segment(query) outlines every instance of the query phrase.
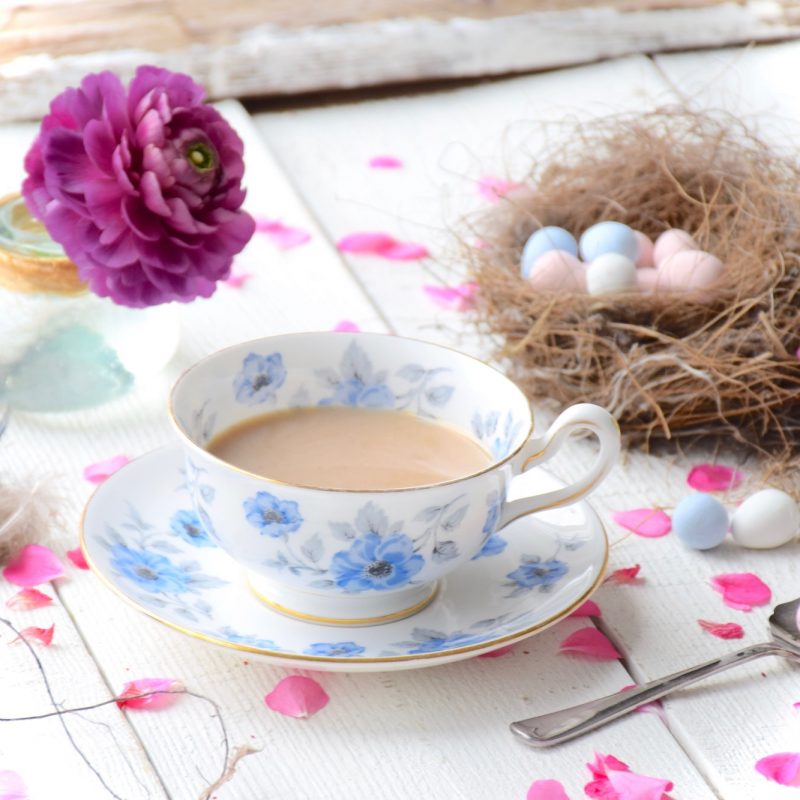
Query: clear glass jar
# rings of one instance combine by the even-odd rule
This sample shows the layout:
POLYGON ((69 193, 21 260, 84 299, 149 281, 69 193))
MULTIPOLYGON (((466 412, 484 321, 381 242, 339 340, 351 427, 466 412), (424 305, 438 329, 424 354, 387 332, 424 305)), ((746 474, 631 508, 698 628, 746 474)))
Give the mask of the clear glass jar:
POLYGON ((12 408, 37 412, 69 411, 104 404, 127 393, 138 380, 161 370, 173 356, 178 346, 180 329, 177 310, 172 304, 133 310, 92 294, 78 278, 77 269, 40 223, 31 217, 20 195, 0 199, 0 390, 12 408))

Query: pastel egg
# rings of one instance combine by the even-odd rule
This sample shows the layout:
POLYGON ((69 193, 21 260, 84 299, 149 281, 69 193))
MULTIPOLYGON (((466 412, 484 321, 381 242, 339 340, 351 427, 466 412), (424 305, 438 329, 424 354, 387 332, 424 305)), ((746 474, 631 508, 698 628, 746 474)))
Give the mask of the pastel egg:
POLYGON ((523 277, 528 277, 534 264, 540 256, 549 251, 560 250, 577 257, 578 249, 576 240, 569 232, 562 228, 554 226, 547 226, 535 231, 529 238, 524 246, 521 258, 521 273, 523 277))
POLYGON ((640 291, 650 293, 657 291, 659 287, 659 283, 661 276, 657 269, 649 267, 644 267, 636 269, 636 282, 640 291))
POLYGON ((699 550, 711 549, 721 544, 725 537, 728 527, 728 512, 719 501, 707 494, 695 493, 684 498, 677 506, 672 517, 672 529, 681 541, 688 547, 699 550))
POLYGON ((658 269, 662 281, 668 288, 689 290, 706 288, 718 282, 724 273, 723 263, 715 256, 700 250, 680 250, 670 256, 660 263, 658 269))
POLYGON ((628 226, 615 221, 605 221, 596 224, 587 229, 581 236, 579 247, 581 256, 586 263, 590 263, 600 256, 607 253, 615 253, 623 255, 634 261, 637 257, 638 245, 634 231, 628 226))
POLYGON ((791 541, 797 534, 800 527, 800 510, 794 499, 784 492, 774 488, 768 488, 757 492, 745 499, 733 514, 731 528, 733 539, 743 547, 754 549, 769 549, 779 547, 791 541))
POLYGON ((606 253, 594 259, 586 269, 586 287, 590 295, 611 294, 637 290, 637 270, 632 259, 624 255, 616 253, 606 253))
POLYGON ((551 250, 541 255, 533 264, 527 279, 530 284, 539 290, 546 291, 581 292, 586 291, 586 280, 584 266, 576 256, 569 252, 558 250, 551 250))
POLYGON ((654 244, 650 238, 640 231, 634 231, 634 235, 636 239, 637 247, 637 251, 635 263, 638 268, 652 267, 655 265, 654 256, 654 244))
POLYGON ((658 236, 654 244, 653 257, 653 262, 656 266, 660 266, 662 262, 670 256, 682 250, 698 250, 698 245, 689 233, 680 229, 669 229, 658 236))

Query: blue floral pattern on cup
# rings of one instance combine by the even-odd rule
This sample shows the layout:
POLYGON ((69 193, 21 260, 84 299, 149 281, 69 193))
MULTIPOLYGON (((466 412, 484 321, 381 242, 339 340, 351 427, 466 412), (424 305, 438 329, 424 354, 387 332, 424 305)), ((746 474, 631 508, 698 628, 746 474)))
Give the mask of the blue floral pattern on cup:
POLYGON ((239 644, 259 649, 281 652, 282 648, 271 639, 264 638, 249 634, 240 634, 231 626, 224 626, 211 635, 222 638, 227 641, 235 644, 239 644))
POLYGON ((216 544, 209 538, 208 534, 204 528, 198 515, 194 510, 181 510, 173 513, 170 524, 171 531, 188 543, 196 547, 216 547, 216 544))
POLYGON ((243 504, 247 521, 263 535, 273 538, 280 538, 296 531, 302 526, 303 518, 299 511, 298 503, 294 501, 284 501, 265 491, 259 491, 254 497, 246 499, 243 504))
POLYGON ((506 413, 504 423, 500 423, 501 416, 500 412, 492 411, 484 414, 476 412, 472 419, 472 429, 475 436, 487 447, 494 458, 499 459, 505 458, 511 451, 513 444, 516 440, 521 430, 523 422, 515 419, 511 412, 506 413))
POLYGON ((365 652, 366 648, 351 641, 331 643, 314 643, 302 652, 309 655, 329 657, 352 657, 360 655, 365 652))
POLYGON ((537 588, 541 591, 548 591, 559 580, 568 573, 570 567, 564 562, 554 558, 543 560, 538 556, 522 555, 520 565, 513 571, 507 574, 509 581, 506 586, 513 588, 508 597, 514 597, 537 588))
POLYGON ((147 592, 180 594, 189 591, 188 573, 174 564, 165 556, 134 549, 124 545, 116 544, 111 546, 111 565, 120 575, 132 581, 147 592))
POLYGON ((487 515, 482 531, 484 539, 481 549, 473 558, 472 561, 482 557, 498 555, 506 549, 507 542, 504 538, 494 532, 499 519, 501 507, 501 503, 497 492, 492 492, 487 499, 488 510, 487 515))
POLYGON ((342 356, 338 371, 331 368, 316 370, 317 378, 329 385, 333 393, 319 401, 319 406, 336 405, 382 409, 392 409, 395 405, 395 395, 386 383, 387 371, 374 371, 371 360, 354 340, 347 348, 342 356))
POLYGON ((233 386, 237 402, 252 405, 262 404, 269 400, 274 400, 276 391, 283 385, 286 378, 286 370, 280 353, 274 353, 264 356, 254 353, 250 353, 244 358, 240 372, 234 378, 233 386))
POLYGON ((336 585, 350 592, 359 592, 369 589, 380 591, 399 588, 409 583, 424 565, 424 558, 414 551, 414 542, 405 533, 395 533, 384 538, 375 533, 367 533, 354 541, 349 550, 337 552, 332 558, 330 572, 336 585))
POLYGON ((399 643, 395 646, 402 649, 408 655, 431 653, 478 644, 491 638, 493 634, 481 633, 469 633, 458 631, 449 634, 439 631, 416 628, 411 632, 412 640, 399 643))

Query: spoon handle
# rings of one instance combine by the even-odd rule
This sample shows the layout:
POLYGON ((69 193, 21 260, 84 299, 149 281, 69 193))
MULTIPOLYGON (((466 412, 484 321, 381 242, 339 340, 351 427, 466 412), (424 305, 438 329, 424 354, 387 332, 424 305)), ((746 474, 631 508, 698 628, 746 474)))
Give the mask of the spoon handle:
POLYGON ((678 689, 737 665, 768 655, 794 655, 787 650, 773 643, 764 643, 749 647, 728 655, 648 683, 624 693, 619 693, 555 712, 512 723, 510 727, 513 733, 535 747, 547 747, 567 741, 597 728, 633 710, 644 703, 656 700, 678 689))

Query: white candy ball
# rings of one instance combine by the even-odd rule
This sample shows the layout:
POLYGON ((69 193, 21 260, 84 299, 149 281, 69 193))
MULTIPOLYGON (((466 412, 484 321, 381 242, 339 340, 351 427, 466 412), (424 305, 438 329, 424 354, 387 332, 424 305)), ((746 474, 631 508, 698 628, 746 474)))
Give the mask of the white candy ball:
POLYGON ((586 291, 585 269, 581 261, 570 252, 559 250, 549 250, 538 257, 532 266, 527 279, 532 286, 543 291, 557 291, 582 293, 586 291))
POLYGON ((689 233, 681 229, 669 229, 658 236, 655 242, 653 253, 654 264, 659 267, 664 260, 676 253, 682 250, 699 250, 698 245, 689 233))
POLYGON ((589 265, 586 271, 586 286, 589 294, 594 295, 618 293, 637 290, 637 270, 634 262, 626 256, 616 253, 606 253, 595 258, 589 265))
POLYGON ((731 529, 732 537, 740 546, 753 549, 770 549, 782 546, 792 540, 796 535, 800 526, 800 509, 792 497, 778 489, 768 488, 755 493, 743 501, 733 514, 731 529))

